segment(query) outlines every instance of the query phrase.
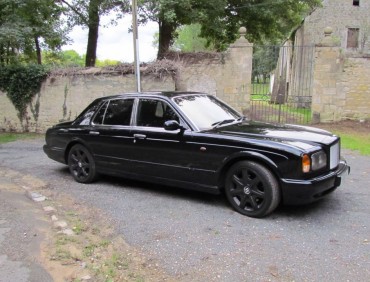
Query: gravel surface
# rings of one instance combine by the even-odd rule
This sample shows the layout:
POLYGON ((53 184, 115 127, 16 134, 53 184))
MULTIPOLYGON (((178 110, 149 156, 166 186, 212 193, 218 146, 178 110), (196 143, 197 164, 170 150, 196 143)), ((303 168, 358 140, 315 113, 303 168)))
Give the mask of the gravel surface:
POLYGON ((346 150, 344 154, 351 166, 351 173, 339 189, 326 199, 310 205, 301 207, 280 207, 270 217, 263 219, 252 219, 234 212, 223 197, 149 184, 108 177, 103 177, 94 184, 86 185, 75 183, 69 173, 67 167, 48 159, 42 151, 43 139, 28 141, 19 141, 0 146, 0 166, 31 174, 49 183, 49 189, 69 194, 84 204, 98 208, 108 215, 116 231, 123 236, 126 242, 140 250, 151 264, 158 265, 181 281, 370 281, 370 159, 346 150))
POLYGON ((48 226, 44 216, 39 209, 35 209, 33 203, 24 196, 24 191, 16 191, 19 187, 10 187, 12 184, 0 180, 0 282, 46 282, 53 281, 51 277, 43 267, 38 259, 40 250, 40 245, 43 239, 43 234, 42 229, 48 226))

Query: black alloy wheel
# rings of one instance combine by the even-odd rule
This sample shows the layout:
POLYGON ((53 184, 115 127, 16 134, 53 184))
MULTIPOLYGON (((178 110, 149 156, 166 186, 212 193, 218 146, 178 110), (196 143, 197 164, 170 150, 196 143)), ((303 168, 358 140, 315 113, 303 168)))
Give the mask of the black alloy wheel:
POLYGON ((68 163, 69 169, 74 178, 77 182, 84 183, 90 183, 95 180, 97 175, 94 160, 90 152, 82 145, 78 144, 73 146, 69 152, 68 159, 68 163))
POLYGON ((258 163, 250 161, 242 161, 233 165, 229 170, 226 176, 225 187, 225 192, 228 200, 234 209, 240 213, 252 217, 261 218, 271 213, 278 205, 280 201, 280 191, 278 183, 271 171, 264 166, 258 163))

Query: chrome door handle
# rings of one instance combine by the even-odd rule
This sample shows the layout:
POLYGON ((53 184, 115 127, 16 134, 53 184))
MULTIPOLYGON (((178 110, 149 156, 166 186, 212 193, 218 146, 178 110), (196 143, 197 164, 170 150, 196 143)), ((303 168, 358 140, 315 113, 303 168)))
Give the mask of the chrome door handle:
POLYGON ((96 131, 90 131, 89 134, 92 135, 99 135, 100 133, 96 131))
POLYGON ((134 138, 141 139, 145 139, 146 137, 146 135, 142 134, 134 134, 134 136, 133 134, 134 138))

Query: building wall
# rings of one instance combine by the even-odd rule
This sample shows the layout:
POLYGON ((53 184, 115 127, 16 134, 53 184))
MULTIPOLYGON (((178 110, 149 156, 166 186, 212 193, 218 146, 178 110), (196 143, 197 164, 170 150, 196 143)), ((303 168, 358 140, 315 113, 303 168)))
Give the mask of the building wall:
POLYGON ((326 122, 339 121, 345 119, 353 119, 357 120, 366 119, 370 119, 370 58, 366 56, 350 56, 347 54, 343 54, 340 47, 333 46, 329 35, 320 46, 316 46, 315 51, 314 78, 312 104, 313 122, 326 122))
POLYGON ((346 50, 347 42, 348 28, 360 28, 359 42, 360 50, 348 50, 348 52, 357 51, 365 53, 370 53, 370 0, 360 0, 360 6, 353 6, 353 0, 323 0, 323 6, 318 8, 310 15, 305 19, 303 27, 297 32, 300 38, 297 44, 312 45, 320 43, 324 37, 323 30, 329 26, 333 28, 333 33, 334 39, 340 43, 340 47, 346 50), (361 48, 362 42, 365 38, 364 49, 361 48))
POLYGON ((370 58, 354 58, 350 57, 345 60, 342 74, 338 83, 338 87, 340 92, 344 92, 345 96, 345 106, 343 107, 343 111, 342 118, 357 119, 370 119, 370 58))

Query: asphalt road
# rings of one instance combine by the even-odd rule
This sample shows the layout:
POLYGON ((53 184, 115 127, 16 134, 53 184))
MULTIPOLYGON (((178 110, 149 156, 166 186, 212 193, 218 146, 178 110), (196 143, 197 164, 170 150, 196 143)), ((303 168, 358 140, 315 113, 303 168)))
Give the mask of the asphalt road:
POLYGON ((341 187, 325 200, 304 207, 281 207, 266 219, 252 219, 234 212, 223 197, 187 191, 171 187, 164 187, 108 177, 104 177, 94 184, 86 185, 76 183, 69 174, 67 167, 48 159, 42 151, 43 139, 30 141, 19 141, 0 146, 0 166, 33 175, 49 183, 49 188, 69 194, 82 203, 103 210, 109 217, 116 231, 123 236, 126 242, 140 250, 151 263, 160 265, 169 275, 176 277, 180 281, 370 281, 370 158, 361 156, 354 152, 345 151, 344 154, 351 166, 351 173, 341 187))

